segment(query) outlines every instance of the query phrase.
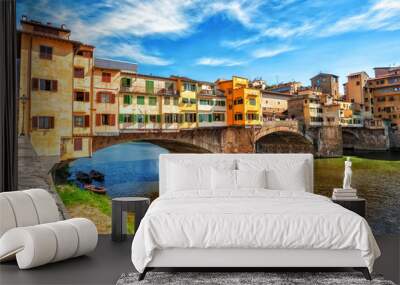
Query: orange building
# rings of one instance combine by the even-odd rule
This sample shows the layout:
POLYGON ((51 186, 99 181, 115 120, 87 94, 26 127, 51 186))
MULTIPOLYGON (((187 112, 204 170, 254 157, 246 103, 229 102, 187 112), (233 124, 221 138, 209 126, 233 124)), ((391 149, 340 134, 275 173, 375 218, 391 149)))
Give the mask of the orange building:
POLYGON ((227 125, 240 126, 254 126, 262 124, 261 93, 259 89, 249 87, 249 80, 238 76, 233 76, 231 80, 219 80, 216 82, 218 89, 224 92, 227 100, 227 125))

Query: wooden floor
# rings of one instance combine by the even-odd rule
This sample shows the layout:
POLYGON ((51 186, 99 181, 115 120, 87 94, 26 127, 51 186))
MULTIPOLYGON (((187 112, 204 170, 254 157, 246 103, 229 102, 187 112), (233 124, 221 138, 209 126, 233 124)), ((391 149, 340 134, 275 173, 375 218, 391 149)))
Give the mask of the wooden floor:
MULTIPOLYGON (((0 285, 27 284, 106 284, 115 284, 119 277, 122 273, 135 271, 130 258, 131 239, 120 243, 112 242, 110 236, 106 235, 101 235, 96 250, 87 256, 84 256, 28 270, 19 270, 15 262, 4 263, 0 265, 0 285)), ((377 236, 376 238, 382 252, 382 256, 376 261, 374 271, 376 273, 383 274, 385 278, 393 281, 396 283, 400 283, 400 235, 395 236, 377 236)))

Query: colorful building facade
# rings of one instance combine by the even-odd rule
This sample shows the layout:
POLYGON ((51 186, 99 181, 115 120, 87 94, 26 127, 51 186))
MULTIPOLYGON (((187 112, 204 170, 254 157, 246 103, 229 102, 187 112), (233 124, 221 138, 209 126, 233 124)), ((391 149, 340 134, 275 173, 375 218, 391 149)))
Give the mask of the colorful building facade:
POLYGON ((261 92, 260 89, 249 87, 249 80, 238 76, 233 76, 231 80, 218 80, 217 85, 218 89, 224 92, 228 106, 227 111, 227 124, 234 126, 260 126, 262 122, 261 92))

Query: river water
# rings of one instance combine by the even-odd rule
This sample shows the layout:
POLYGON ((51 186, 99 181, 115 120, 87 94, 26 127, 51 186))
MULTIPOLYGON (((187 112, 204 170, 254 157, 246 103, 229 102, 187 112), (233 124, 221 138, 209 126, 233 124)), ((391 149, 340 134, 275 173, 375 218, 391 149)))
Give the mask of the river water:
MULTIPOLYGON (((168 153, 168 150, 147 142, 130 142, 112 146, 95 152, 91 158, 82 158, 69 163, 70 180, 74 180, 76 171, 89 172, 92 168, 105 174, 105 180, 103 184, 107 189, 107 193, 111 197, 131 196, 154 192, 158 192, 158 154, 168 153)), ((400 152, 366 152, 364 153, 348 153, 355 157, 353 164, 353 185, 358 191, 359 196, 367 199, 368 203, 367 212, 367 219, 375 233, 382 234, 400 234, 400 152), (373 160, 361 160, 356 157, 368 158, 373 160)), ((343 157, 338 159, 315 159, 315 192, 322 195, 331 196, 332 189, 341 185, 343 174, 343 157)))

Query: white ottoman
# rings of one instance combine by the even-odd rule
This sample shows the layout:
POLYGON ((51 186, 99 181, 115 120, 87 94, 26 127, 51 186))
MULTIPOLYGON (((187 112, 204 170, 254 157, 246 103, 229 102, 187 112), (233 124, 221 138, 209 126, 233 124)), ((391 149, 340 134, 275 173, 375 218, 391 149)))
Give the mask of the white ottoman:
POLYGON ((27 269, 45 264, 83 255, 95 249, 98 238, 97 230, 92 221, 84 218, 77 218, 66 220, 58 221, 58 212, 54 201, 48 192, 42 189, 35 189, 31 190, 5 193, 0 193, 0 215, 1 219, 0 228, 0 261, 10 260, 16 258, 18 265, 20 269, 27 269))

